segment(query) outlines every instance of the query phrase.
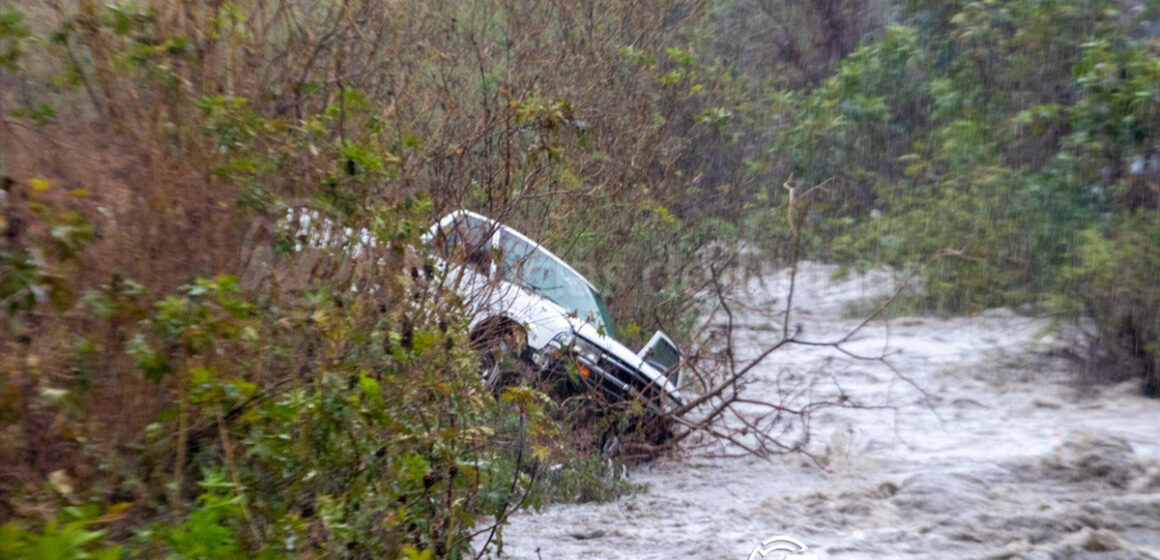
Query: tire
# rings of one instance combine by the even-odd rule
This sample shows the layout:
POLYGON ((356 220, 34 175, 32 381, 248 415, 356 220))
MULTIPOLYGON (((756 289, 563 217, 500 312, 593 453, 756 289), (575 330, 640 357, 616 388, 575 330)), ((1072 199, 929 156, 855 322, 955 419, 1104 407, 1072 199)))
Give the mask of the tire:
POLYGON ((527 358, 528 352, 526 333, 517 325, 509 323, 493 323, 482 327, 472 336, 474 346, 479 355, 481 376, 486 386, 497 396, 506 388, 528 380, 530 369, 527 358))

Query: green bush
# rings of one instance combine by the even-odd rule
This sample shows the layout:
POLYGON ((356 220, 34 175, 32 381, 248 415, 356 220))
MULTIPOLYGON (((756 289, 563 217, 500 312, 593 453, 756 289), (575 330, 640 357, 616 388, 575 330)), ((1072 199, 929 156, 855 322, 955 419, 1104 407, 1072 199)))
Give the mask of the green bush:
POLYGON ((1157 213, 1157 144, 1160 59, 1147 38, 1137 36, 1115 2, 1021 0, 1009 2, 909 2, 902 12, 902 22, 837 64, 832 78, 800 100, 801 115, 780 133, 776 147, 805 186, 824 184, 813 196, 807 218, 812 231, 805 244, 809 256, 864 266, 885 263, 908 270, 942 255, 923 270, 923 291, 916 297, 927 309, 957 314, 993 306, 1080 300, 1100 326, 1104 354, 1139 358, 1121 362, 1150 377, 1157 336, 1144 317, 1123 315, 1127 308, 1111 301, 1108 294, 1137 294, 1123 299, 1148 310, 1151 274, 1144 241, 1149 219, 1157 213), (1090 266, 1092 254, 1105 252, 1114 265, 1104 272, 1090 266))
POLYGON ((104 540, 108 531, 100 527, 110 518, 116 516, 118 510, 125 509, 123 505, 112 507, 101 517, 99 506, 65 508, 57 518, 47 523, 40 529, 32 529, 19 522, 10 522, 0 526, 0 554, 5 558, 28 560, 116 560, 122 557, 124 547, 115 545, 110 546, 104 540))
POLYGON ((1117 379, 1143 374, 1143 392, 1160 397, 1160 318, 1155 311, 1160 308, 1160 222, 1154 212, 1141 212, 1118 221, 1105 232, 1094 229, 1082 231, 1078 263, 1068 269, 1068 280, 1074 283, 1074 292, 1084 310, 1094 319, 1099 335, 1097 341, 1097 361, 1091 365, 1098 369, 1099 377, 1117 379))

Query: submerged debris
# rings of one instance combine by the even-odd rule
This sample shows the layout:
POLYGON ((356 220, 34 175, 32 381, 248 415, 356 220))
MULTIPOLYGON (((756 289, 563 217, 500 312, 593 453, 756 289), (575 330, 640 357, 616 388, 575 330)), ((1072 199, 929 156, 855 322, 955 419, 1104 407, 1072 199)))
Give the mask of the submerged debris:
POLYGON ((1117 488, 1125 488, 1132 479, 1140 473, 1141 469, 1131 446, 1124 438, 1103 432, 1083 430, 1070 434, 1055 450, 1052 456, 1044 460, 1044 465, 1051 471, 1070 482, 1100 481, 1117 488))

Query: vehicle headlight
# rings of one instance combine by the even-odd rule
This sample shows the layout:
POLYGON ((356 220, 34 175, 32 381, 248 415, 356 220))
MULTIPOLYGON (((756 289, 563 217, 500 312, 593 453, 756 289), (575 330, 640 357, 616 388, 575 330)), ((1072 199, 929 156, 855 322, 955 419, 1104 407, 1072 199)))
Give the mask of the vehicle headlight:
POLYGON ((565 333, 555 338, 553 342, 561 352, 567 352, 574 356, 583 358, 592 364, 597 364, 603 353, 602 349, 596 345, 580 337, 569 333, 565 333))

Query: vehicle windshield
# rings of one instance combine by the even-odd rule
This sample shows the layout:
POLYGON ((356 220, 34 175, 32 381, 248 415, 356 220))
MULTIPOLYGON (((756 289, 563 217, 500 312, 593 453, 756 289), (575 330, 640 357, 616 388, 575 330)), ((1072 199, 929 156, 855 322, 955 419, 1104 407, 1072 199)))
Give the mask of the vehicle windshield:
POLYGON ((562 307, 567 311, 597 326, 607 336, 614 336, 612 322, 607 308, 599 294, 580 276, 542 250, 503 230, 500 237, 499 277, 540 295, 562 307))

